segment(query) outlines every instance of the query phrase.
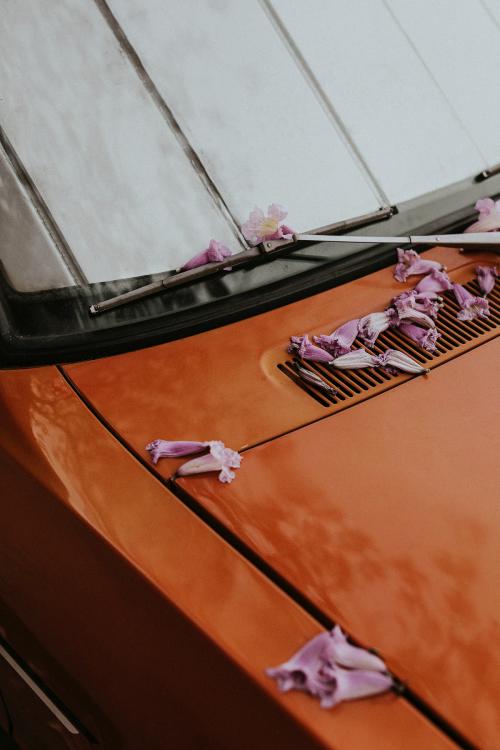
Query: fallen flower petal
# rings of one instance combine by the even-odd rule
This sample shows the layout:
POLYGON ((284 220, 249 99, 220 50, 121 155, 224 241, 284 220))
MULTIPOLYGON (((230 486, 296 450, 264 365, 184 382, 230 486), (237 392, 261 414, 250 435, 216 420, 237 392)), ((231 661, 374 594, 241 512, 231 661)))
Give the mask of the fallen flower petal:
POLYGON ((353 343, 358 334, 359 328, 359 319, 352 319, 338 328, 329 335, 314 336, 314 341, 321 347, 330 352, 335 357, 346 353, 350 351, 353 343))
POLYGON ((206 450, 208 443, 196 441, 170 441, 158 439, 151 442, 146 446, 146 450, 150 452, 153 463, 156 464, 160 458, 167 457, 171 458, 194 454, 206 450))
POLYGON ((398 260, 393 272, 394 278, 398 281, 403 282, 407 280, 408 276, 425 274, 434 269, 438 270, 442 270, 442 264, 438 262, 421 258, 413 249, 405 250, 401 248, 397 248, 398 260))
POLYGON ((387 672, 387 667, 381 658, 365 649, 351 645, 348 641, 340 626, 336 625, 330 634, 330 640, 327 647, 327 651, 330 661, 334 662, 338 665, 352 669, 375 670, 373 671, 387 672))
POLYGON ((213 239, 211 239, 207 249, 197 254, 183 265, 179 270, 183 271, 187 270, 213 262, 221 261, 232 255, 232 251, 221 243, 213 239))
POLYGON ((312 361, 322 362, 328 364, 332 363, 332 356, 323 349, 311 343, 307 335, 297 337, 293 335, 290 339, 291 343, 287 351, 297 353, 301 358, 312 361))
POLYGON ((429 373, 431 371, 418 363, 406 354, 397 350, 389 349, 380 356, 384 358, 383 365, 394 367, 402 371, 413 374, 429 373))
POLYGON ((476 266, 475 271, 479 286, 485 297, 491 292, 495 285, 498 274, 495 266, 476 266))
POLYGON ((452 284, 446 272, 443 271, 433 270, 417 284, 414 290, 419 295, 430 293, 438 293, 452 289, 452 284))
POLYGON ((404 321, 410 321, 421 324, 426 328, 434 328, 435 324, 434 320, 423 312, 415 308, 408 307, 408 308, 400 312, 397 321, 393 321, 393 326, 399 326, 404 321))
POLYGON ((490 198, 485 198, 477 201, 474 207, 478 210, 479 214, 478 220, 463 231, 466 233, 495 231, 500 229, 500 201, 494 201, 490 198))
POLYGON ((395 310, 391 308, 383 312, 375 312, 363 317, 359 321, 359 335, 369 346, 373 346, 380 333, 386 330, 392 325, 397 314, 395 310))
POLYGON ((369 670, 347 670, 337 666, 331 673, 331 678, 335 680, 336 685, 334 691, 321 697, 320 704, 323 708, 331 708, 346 700, 352 700, 375 695, 389 691, 393 686, 393 681, 391 675, 369 670))
POLYGON ((178 468, 176 475, 183 476, 214 471, 219 471, 219 480, 224 483, 229 483, 235 478, 235 474, 231 469, 240 467, 241 457, 236 451, 226 448, 223 442, 219 441, 210 441, 206 444, 209 448, 209 453, 188 461, 178 468))
POLYGON ((320 376, 313 372, 305 368, 301 367, 298 363, 294 363, 296 371, 300 378, 305 381, 325 391, 329 392, 333 395, 337 392, 334 388, 323 380, 320 376))
POLYGON ((462 321, 468 321, 473 320, 477 317, 489 317, 490 314, 488 300, 484 298, 475 296, 469 292, 466 288, 459 284, 453 284, 453 290, 457 301, 461 308, 456 317, 462 321))
POLYGON ((370 353, 363 349, 359 349, 337 357, 333 361, 333 366, 340 369, 356 369, 376 366, 379 364, 377 356, 370 353))
POLYGON ((405 313, 409 310, 417 310, 424 313, 430 317, 437 318, 442 301, 441 297, 434 293, 424 294, 420 294, 413 290, 402 293, 393 299, 392 303, 397 312, 399 317, 405 317, 405 313))
POLYGON ((430 352, 434 352, 436 349, 436 341, 441 335, 436 328, 431 328, 425 329, 408 321, 402 321, 399 330, 414 341, 424 349, 430 352))
POLYGON ((336 680, 323 672, 324 667, 328 665, 327 648, 331 637, 327 631, 314 637, 309 641, 287 661, 277 667, 266 669, 266 674, 276 680, 279 689, 283 692, 293 689, 307 692, 322 699, 331 695, 336 687, 336 680))
POLYGON ((265 240, 288 239, 292 239, 294 231, 289 227, 280 223, 287 217, 287 212, 282 206, 273 203, 268 208, 268 215, 264 215, 263 211, 257 207, 251 212, 248 219, 242 226, 242 233, 251 245, 257 245, 265 240))

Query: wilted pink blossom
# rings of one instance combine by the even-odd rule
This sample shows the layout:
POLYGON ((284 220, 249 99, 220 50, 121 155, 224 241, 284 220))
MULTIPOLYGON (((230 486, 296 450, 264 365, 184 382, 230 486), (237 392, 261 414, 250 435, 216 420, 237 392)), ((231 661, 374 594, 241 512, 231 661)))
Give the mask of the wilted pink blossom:
POLYGON ((303 359, 330 364, 333 358, 330 354, 323 349, 311 343, 307 335, 302 336, 292 336, 290 339, 291 343, 288 349, 289 353, 295 353, 303 359))
POLYGON ((436 328, 430 328, 426 329, 406 321, 402 321, 400 325, 399 330, 418 344, 422 348, 430 352, 434 352, 436 349, 436 341, 441 335, 436 328))
POLYGON ((383 312, 376 312, 365 316, 359 320, 359 335, 369 346, 373 346, 379 335, 381 333, 389 328, 394 323, 397 313, 392 309, 390 308, 383 312))
POLYGON ((257 207, 251 212, 248 219, 242 226, 242 233, 251 245, 256 245, 266 240, 291 239, 295 231, 286 225, 281 223, 286 217, 288 212, 281 206, 273 203, 268 208, 268 215, 264 215, 263 211, 257 207))
POLYGON ((475 205, 476 210, 479 212, 479 216, 477 220, 467 228, 465 229, 465 233, 471 233, 497 231, 500 229, 500 201, 494 201, 490 198, 484 198, 477 201, 475 205))
POLYGON ((357 369, 376 366, 379 364, 378 356, 370 353, 363 349, 358 349, 339 356, 334 359, 333 362, 334 367, 341 369, 357 369))
POLYGON ((394 368, 412 374, 419 374, 429 372, 429 370, 414 360, 406 354, 397 350, 389 349, 378 356, 379 364, 382 366, 394 368))
POLYGON ((161 457, 177 457, 194 454, 205 451, 209 442, 189 441, 169 441, 160 439, 156 439, 146 446, 146 450, 150 452, 151 458, 155 465, 161 457))
POLYGON ((302 367, 297 363, 295 363, 295 369, 297 373, 302 380, 315 386, 319 388, 324 391, 329 392, 333 395, 337 392, 332 386, 327 383, 317 374, 311 371, 306 368, 302 367))
POLYGON ((495 266, 477 266, 475 270, 479 286, 485 297, 491 292, 495 285, 498 274, 495 266))
POLYGON ((319 346, 328 351, 335 357, 350 351, 353 343, 358 334, 359 326, 359 319, 354 319, 342 325, 329 335, 322 334, 314 337, 314 340, 319 346))
POLYGON ((210 263, 221 261, 232 255, 231 250, 221 243, 213 239, 211 239, 207 249, 197 254, 183 265, 179 270, 183 271, 187 270, 210 263))
POLYGON ((443 271, 433 270, 421 280, 419 281, 414 290, 418 295, 438 294, 441 292, 452 289, 452 284, 446 272, 443 271))
POLYGON ((330 708, 343 701, 377 694, 389 690, 393 684, 391 676, 387 674, 385 665, 382 660, 366 651, 352 646, 348 643, 339 627, 330 633, 323 633, 313 638, 286 662, 275 668, 266 669, 266 673, 276 681, 280 690, 284 692, 294 689, 308 693, 319 698, 321 707, 330 708), (340 664, 352 667, 345 670, 340 664))
POLYGON ((453 290, 457 301, 461 308, 457 316, 458 320, 469 321, 479 317, 488 318, 490 314, 488 301, 485 298, 473 296, 464 286, 457 284, 453 284, 453 290))
POLYGON ((435 321, 428 315, 413 307, 408 306, 398 311, 398 317, 397 321, 393 321, 393 326, 398 327, 403 321, 416 323, 428 328, 435 328, 435 321))
POLYGON ((407 280, 408 276, 425 274, 434 269, 438 270, 442 269, 442 264, 438 262, 421 258, 413 249, 405 250, 397 247, 398 261, 394 269, 394 278, 398 281, 403 282, 407 280))
POLYGON ((223 442, 219 441, 208 441, 207 445, 209 452, 185 463, 177 469, 176 475, 182 476, 215 471, 219 471, 219 480, 224 483, 230 483, 235 477, 235 473, 230 469, 239 468, 242 457, 236 451, 226 448, 223 442))
POLYGON ((392 303, 397 312, 399 317, 403 317, 408 310, 417 310, 424 313, 430 317, 437 318, 442 299, 434 294, 434 299, 424 294, 419 294, 414 290, 402 293, 393 299, 392 303))

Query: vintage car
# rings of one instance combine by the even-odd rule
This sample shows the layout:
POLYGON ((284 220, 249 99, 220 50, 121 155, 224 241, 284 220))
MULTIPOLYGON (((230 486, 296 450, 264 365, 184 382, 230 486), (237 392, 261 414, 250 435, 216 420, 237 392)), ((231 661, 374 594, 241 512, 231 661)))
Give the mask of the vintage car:
POLYGON ((0 746, 21 750, 107 750, 224 749, 438 750, 498 748, 500 733, 500 532, 498 450, 500 289, 488 293, 490 316, 458 320, 459 304, 451 291, 444 292, 435 350, 427 351, 395 326, 382 331, 368 352, 401 351, 426 372, 420 374, 384 368, 336 369, 287 351, 291 336, 327 334, 347 321, 385 310, 395 296, 414 287, 420 277, 394 279, 397 240, 446 268, 450 280, 477 295, 476 265, 494 266, 498 246, 454 238, 476 219, 475 201, 500 194, 499 129, 500 12, 494 0, 413 4, 410 0, 256 1, 6 0, 1 9, 0 112, 0 746), (281 692, 266 670, 285 661, 311 637, 339 624, 352 642, 381 655, 394 679, 394 690, 327 709, 304 691, 281 692), (153 460, 146 446, 155 440, 222 442, 243 456, 232 483, 220 483, 216 472, 179 476, 184 457, 153 460), (242 228, 251 209, 275 202, 287 206, 291 235, 251 245, 242 228), (213 238, 231 249, 233 258, 178 271, 213 238))

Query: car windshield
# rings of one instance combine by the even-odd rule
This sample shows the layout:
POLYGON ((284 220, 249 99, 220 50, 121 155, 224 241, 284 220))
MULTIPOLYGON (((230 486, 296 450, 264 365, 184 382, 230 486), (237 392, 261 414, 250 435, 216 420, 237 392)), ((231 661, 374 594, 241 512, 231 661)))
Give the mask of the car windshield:
POLYGON ((359 259, 359 247, 305 248, 267 264, 235 271, 91 321, 88 305, 169 274, 216 240, 237 254, 250 246, 242 228, 256 205, 266 214, 269 204, 285 206, 287 225, 302 233, 363 215, 386 216, 398 209, 391 226, 375 224, 369 232, 385 234, 449 225, 463 220, 477 198, 500 190, 494 177, 486 190, 472 181, 475 175, 488 172, 500 159, 500 132, 489 124, 498 120, 499 97, 477 95, 476 88, 496 90, 496 61, 500 64, 500 32, 487 6, 450 15, 431 7, 425 17, 409 3, 367 4, 321 4, 321 24, 307 4, 265 0, 258 3, 143 3, 131 0, 90 3, 72 0, 48 11, 44 4, 31 0, 26 4, 8 3, 1 16, 0 245, 3 347, 17 339, 19 347, 51 350, 50 338, 60 340, 69 354, 71 336, 90 335, 97 347, 106 330, 115 329, 114 342, 133 324, 138 343, 140 325, 168 316, 170 333, 223 320, 242 307, 235 297, 254 294, 253 302, 272 304, 316 287, 297 280, 328 267, 316 286, 340 277, 354 252, 357 272, 374 257, 367 247, 359 259), (468 56, 452 40, 467 35, 468 56), (221 303, 232 299, 232 311, 221 303))

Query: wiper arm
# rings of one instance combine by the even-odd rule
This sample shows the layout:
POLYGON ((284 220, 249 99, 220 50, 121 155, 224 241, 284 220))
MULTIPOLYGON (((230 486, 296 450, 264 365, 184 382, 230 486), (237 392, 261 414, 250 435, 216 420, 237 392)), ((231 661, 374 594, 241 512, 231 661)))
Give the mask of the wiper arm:
POLYGON ((97 314, 152 295, 164 290, 173 288, 214 275, 228 268, 233 269, 247 265, 260 258, 276 256, 295 249, 299 242, 358 244, 393 244, 467 246, 500 246, 500 232, 430 235, 377 236, 343 235, 295 234, 291 240, 266 241, 261 245, 228 257, 223 260, 188 270, 175 273, 160 280, 92 305, 89 309, 91 314, 97 314))

